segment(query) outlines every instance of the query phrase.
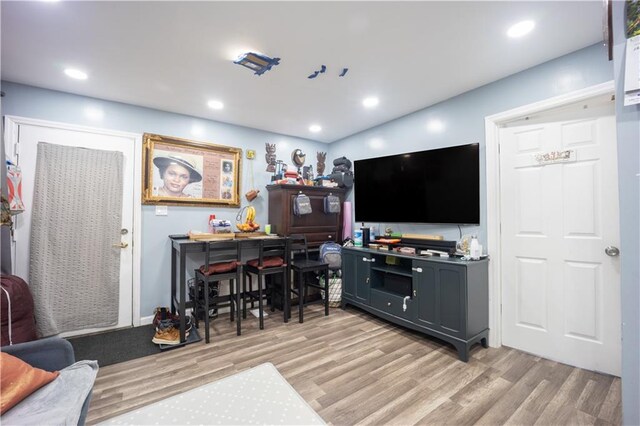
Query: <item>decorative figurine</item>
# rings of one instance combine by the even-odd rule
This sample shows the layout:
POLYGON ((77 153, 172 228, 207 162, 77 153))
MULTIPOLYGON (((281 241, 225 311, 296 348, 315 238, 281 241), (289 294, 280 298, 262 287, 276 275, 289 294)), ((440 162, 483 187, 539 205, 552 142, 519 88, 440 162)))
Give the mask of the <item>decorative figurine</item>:
POLYGON ((300 168, 304 165, 306 157, 306 153, 305 155, 300 149, 295 149, 292 153, 291 157, 293 162, 298 169, 298 173, 300 173, 300 168))
POLYGON ((325 168, 326 152, 317 152, 317 166, 316 168, 318 177, 319 176, 323 176, 325 168))
POLYGON ((267 164, 266 172, 270 172, 275 173, 276 171, 276 147, 275 143, 273 144, 266 143, 265 145, 266 149, 266 153, 265 156, 267 164))

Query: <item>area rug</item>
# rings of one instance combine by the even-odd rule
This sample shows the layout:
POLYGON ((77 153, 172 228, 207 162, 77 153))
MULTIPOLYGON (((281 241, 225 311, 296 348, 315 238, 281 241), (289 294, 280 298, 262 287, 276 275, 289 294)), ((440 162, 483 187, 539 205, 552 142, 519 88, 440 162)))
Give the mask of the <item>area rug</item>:
POLYGON ((155 328, 151 325, 136 327, 68 339, 73 347, 76 359, 81 360, 97 360, 100 367, 104 367, 110 365, 158 353, 161 351, 158 346, 151 341, 155 332, 155 328))
POLYGON ((100 423, 102 425, 150 425, 154 424, 173 425, 214 424, 235 425, 325 425, 324 421, 280 374, 273 364, 265 363, 253 368, 160 401, 100 423))

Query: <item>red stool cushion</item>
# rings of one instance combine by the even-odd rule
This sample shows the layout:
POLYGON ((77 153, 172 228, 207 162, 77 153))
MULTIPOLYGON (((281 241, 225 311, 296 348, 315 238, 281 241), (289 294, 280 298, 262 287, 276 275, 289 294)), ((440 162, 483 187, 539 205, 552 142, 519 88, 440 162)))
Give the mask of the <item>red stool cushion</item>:
MULTIPOLYGON (((271 267, 278 267, 284 265, 284 261, 282 257, 277 256, 274 256, 270 257, 265 257, 263 260, 263 264, 262 266, 266 268, 271 267)), ((254 267, 258 267, 259 265, 259 259, 253 259, 249 261, 248 260, 247 264, 254 267)))
POLYGON ((204 274, 205 276, 209 276, 213 274, 229 272, 236 269, 237 265, 237 261, 231 261, 229 262, 223 262, 209 265, 208 271, 204 270, 206 265, 202 265, 200 268, 200 272, 204 274))

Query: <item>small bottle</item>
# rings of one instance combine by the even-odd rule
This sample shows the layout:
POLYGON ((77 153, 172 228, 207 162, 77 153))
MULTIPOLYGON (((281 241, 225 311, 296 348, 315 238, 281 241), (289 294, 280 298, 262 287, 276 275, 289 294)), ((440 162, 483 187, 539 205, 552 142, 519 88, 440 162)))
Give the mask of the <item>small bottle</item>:
POLYGON ((209 214, 208 229, 209 233, 214 233, 215 229, 214 226, 215 216, 216 218, 215 214, 211 214, 210 216, 209 214))
POLYGON ((361 229, 357 229, 355 230, 354 231, 354 246, 357 247, 362 247, 363 245, 363 236, 362 231, 361 229))
POLYGON ((473 260, 479 260, 481 255, 480 250, 480 246, 478 241, 477 236, 473 235, 470 244, 470 258, 473 260))

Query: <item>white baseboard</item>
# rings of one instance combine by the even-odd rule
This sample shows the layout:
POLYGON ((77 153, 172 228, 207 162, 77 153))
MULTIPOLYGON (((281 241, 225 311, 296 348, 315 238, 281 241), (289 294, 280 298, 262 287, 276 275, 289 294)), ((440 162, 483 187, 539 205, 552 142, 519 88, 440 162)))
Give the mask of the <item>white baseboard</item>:
MULTIPOLYGON (((152 324, 154 316, 155 315, 150 315, 152 316, 148 316, 142 317, 140 319, 140 326, 148 325, 152 324)), ((223 307, 225 308, 221 308, 217 311, 220 313, 227 313, 231 310, 230 309, 229 307, 223 307)), ((190 308, 188 309, 187 310, 187 315, 191 315, 192 310, 190 308)))

